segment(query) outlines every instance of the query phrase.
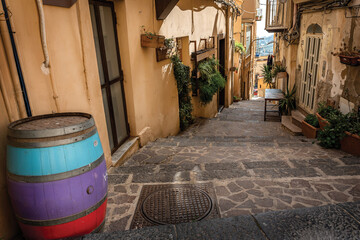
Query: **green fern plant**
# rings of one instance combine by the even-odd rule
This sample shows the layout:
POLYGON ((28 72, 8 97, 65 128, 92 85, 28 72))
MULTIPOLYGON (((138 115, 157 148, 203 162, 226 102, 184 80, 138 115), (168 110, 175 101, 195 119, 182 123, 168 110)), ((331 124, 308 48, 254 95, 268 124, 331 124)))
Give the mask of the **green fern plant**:
POLYGON ((273 78, 273 72, 272 74, 271 66, 269 66, 264 64, 261 71, 262 71, 262 73, 264 77, 264 83, 266 83, 269 88, 272 88, 273 86, 272 80, 273 78))
POLYGON ((214 58, 210 58, 205 60, 201 61, 198 67, 198 71, 200 72, 201 76, 199 80, 199 89, 200 95, 199 93, 201 103, 206 104, 207 104, 212 101, 212 99, 215 94, 219 90, 223 89, 225 86, 226 81, 225 79, 218 70, 219 64, 218 60, 214 58))
POLYGON ((287 115, 291 114, 291 111, 295 109, 296 109, 296 100, 295 96, 296 92, 296 86, 295 84, 290 92, 288 87, 287 86, 286 92, 283 92, 284 96, 284 98, 279 101, 279 106, 281 113, 287 115))

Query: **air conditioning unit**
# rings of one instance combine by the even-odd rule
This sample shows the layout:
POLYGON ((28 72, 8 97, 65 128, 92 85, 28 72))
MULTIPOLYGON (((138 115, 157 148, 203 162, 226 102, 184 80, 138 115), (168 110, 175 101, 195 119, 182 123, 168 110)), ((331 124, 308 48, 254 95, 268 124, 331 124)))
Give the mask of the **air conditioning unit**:
POLYGON ((263 9, 259 8, 257 10, 256 8, 256 13, 255 20, 257 21, 261 21, 262 19, 262 10, 263 9))

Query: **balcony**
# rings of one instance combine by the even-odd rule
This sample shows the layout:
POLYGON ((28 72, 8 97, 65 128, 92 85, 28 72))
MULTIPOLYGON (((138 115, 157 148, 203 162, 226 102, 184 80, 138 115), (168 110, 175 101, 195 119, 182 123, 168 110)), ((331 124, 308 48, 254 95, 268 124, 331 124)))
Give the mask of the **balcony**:
POLYGON ((266 7, 266 24, 265 29, 269 32, 280 32, 286 30, 288 27, 287 5, 288 5, 287 0, 267 0, 266 7))

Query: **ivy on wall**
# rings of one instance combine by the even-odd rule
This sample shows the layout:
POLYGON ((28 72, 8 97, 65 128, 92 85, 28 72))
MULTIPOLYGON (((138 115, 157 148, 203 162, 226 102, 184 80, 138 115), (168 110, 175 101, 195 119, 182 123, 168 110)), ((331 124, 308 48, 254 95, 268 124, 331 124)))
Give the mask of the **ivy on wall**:
POLYGON ((225 79, 218 70, 219 64, 218 60, 214 58, 209 58, 205 60, 204 60, 199 63, 198 70, 200 72, 201 76, 198 83, 199 87, 199 94, 201 103, 206 104, 210 103, 211 102, 213 97, 218 90, 222 90, 225 86, 226 81, 225 79))
POLYGON ((178 92, 179 108, 180 128, 183 132, 186 128, 193 123, 193 118, 192 113, 193 107, 191 102, 190 91, 190 86, 191 82, 190 77, 190 67, 183 64, 177 55, 171 57, 173 65, 174 70, 174 74, 177 84, 178 92))

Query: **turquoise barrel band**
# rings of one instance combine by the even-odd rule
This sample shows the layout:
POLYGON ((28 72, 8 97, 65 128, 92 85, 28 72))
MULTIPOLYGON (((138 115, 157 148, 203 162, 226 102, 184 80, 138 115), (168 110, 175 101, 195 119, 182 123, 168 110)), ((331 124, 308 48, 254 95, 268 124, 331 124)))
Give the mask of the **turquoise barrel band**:
POLYGON ((70 144, 51 147, 39 148, 21 148, 8 145, 7 148, 7 169, 11 174, 27 176, 41 176, 61 173, 74 170, 90 164, 98 159, 103 155, 103 151, 98 133, 97 133, 92 136, 84 140, 70 144))

